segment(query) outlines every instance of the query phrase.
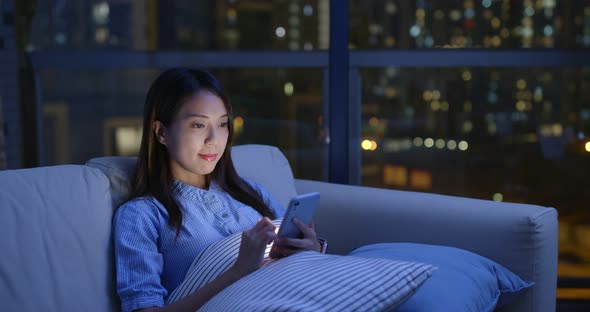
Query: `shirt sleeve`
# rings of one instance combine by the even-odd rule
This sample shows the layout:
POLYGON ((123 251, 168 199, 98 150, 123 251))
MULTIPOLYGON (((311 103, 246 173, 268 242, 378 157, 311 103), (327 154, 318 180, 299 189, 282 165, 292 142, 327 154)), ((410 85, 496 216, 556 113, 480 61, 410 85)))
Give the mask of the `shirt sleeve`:
POLYGON ((114 221, 114 239, 117 277, 117 291, 121 300, 122 311, 127 312, 146 307, 159 307, 164 306, 164 298, 168 293, 161 283, 161 276, 163 269, 163 258, 158 249, 158 233, 159 223, 158 210, 152 203, 145 199, 138 199, 126 203, 117 210, 114 221))
POLYGON ((275 218, 282 218, 285 213, 285 209, 272 194, 261 185, 260 184, 249 179, 243 178, 249 185, 253 187, 256 192, 260 195, 263 201, 275 214, 275 218))

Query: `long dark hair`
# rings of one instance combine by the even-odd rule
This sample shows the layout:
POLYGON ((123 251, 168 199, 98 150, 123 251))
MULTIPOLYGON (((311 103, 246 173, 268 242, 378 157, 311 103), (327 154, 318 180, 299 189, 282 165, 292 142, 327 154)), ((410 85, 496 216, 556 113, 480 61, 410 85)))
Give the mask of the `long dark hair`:
POLYGON ((156 198, 167 209, 169 216, 169 225, 174 226, 178 237, 182 224, 183 216, 182 209, 172 196, 172 187, 174 179, 169 166, 169 156, 166 147, 158 141, 153 127, 154 121, 159 121, 168 128, 186 100, 201 91, 208 91, 218 96, 223 102, 229 118, 228 129, 229 133, 227 143, 224 152, 212 173, 208 175, 209 181, 216 181, 220 188, 242 203, 252 207, 262 215, 274 219, 274 213, 263 201, 259 194, 237 174, 231 158, 231 149, 233 134, 233 123, 232 108, 228 97, 218 80, 208 71, 182 68, 176 68, 167 70, 160 74, 152 84, 147 94, 144 109, 143 131, 140 149, 137 162, 135 178, 132 185, 131 198, 150 195, 156 198))

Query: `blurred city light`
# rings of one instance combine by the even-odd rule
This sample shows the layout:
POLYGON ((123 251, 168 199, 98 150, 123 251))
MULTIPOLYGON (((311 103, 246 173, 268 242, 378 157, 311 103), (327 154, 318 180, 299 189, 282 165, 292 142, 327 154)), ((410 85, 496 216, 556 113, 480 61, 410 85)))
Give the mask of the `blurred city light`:
POLYGON ((280 38, 284 37, 286 35, 286 31, 284 27, 277 27, 275 31, 276 36, 280 38))
POLYGON ((290 82, 286 82, 284 85, 284 94, 287 96, 292 96, 294 92, 294 87, 292 83, 290 82))

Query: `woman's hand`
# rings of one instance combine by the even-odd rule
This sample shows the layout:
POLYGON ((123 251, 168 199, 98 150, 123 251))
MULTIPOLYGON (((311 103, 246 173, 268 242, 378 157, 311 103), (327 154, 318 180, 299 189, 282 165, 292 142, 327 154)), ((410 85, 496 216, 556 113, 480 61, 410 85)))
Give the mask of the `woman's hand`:
POLYGON ((258 221, 256 225, 252 228, 243 232, 241 242, 238 258, 232 268, 237 273, 240 278, 260 268, 267 245, 274 241, 276 237, 275 231, 276 227, 267 216, 258 221))
POLYGON ((294 217, 293 221, 303 234, 303 239, 287 238, 277 238, 276 242, 282 245, 278 249, 279 253, 284 256, 288 256, 301 251, 315 251, 319 252, 321 250, 321 246, 317 238, 314 226, 313 221, 308 225, 305 224, 298 219, 294 217))

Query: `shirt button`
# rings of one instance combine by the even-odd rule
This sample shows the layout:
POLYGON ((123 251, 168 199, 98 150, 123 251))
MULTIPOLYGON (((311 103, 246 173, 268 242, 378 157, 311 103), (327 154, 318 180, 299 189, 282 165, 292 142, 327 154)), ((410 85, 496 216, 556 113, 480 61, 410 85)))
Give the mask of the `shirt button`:
POLYGON ((229 214, 228 213, 224 213, 223 212, 222 217, 225 218, 229 217, 229 214))

